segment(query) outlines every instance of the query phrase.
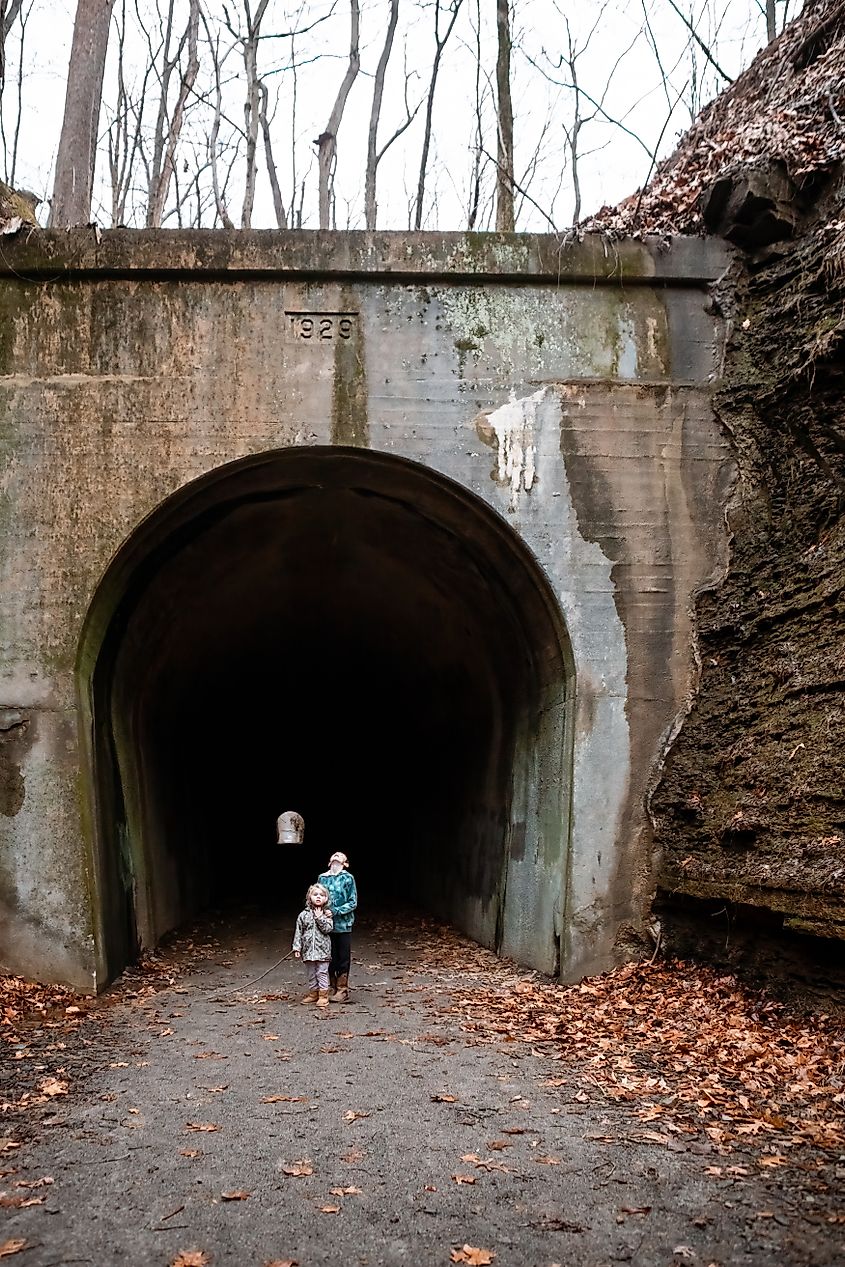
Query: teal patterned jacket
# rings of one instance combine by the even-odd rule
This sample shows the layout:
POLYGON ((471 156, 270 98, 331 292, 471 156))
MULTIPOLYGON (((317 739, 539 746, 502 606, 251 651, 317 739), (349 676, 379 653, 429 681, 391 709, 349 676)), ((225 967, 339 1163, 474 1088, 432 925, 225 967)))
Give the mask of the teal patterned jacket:
POLYGON ((357 891, 354 877, 347 871, 342 871, 336 875, 326 872, 320 875, 317 881, 329 891, 329 903, 334 923, 334 932, 339 933, 350 932, 353 926, 357 904, 357 891))

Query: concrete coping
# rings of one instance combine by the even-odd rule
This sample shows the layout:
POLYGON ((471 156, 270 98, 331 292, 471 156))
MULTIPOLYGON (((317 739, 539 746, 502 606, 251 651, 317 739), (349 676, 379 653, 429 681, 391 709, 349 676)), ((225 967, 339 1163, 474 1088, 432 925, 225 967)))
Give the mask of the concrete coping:
POLYGON ((422 284, 426 281, 463 285, 474 282, 606 285, 705 285, 717 279, 730 263, 731 251, 721 239, 678 236, 613 239, 603 234, 585 234, 579 240, 567 235, 415 232, 127 229, 103 230, 91 226, 68 230, 27 229, 0 239, 0 276, 39 281, 59 280, 70 276, 163 278, 173 275, 222 280, 241 278, 334 278, 378 281, 382 277, 422 284))

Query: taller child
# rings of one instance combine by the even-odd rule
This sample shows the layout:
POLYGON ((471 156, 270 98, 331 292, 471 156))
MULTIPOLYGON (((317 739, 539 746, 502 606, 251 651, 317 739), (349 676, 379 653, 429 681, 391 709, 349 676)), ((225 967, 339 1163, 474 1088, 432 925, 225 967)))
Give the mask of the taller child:
POLYGON ((333 930, 331 934, 331 959, 329 973, 331 991, 329 1001, 348 1002, 348 982, 351 959, 351 940, 357 902, 357 891, 354 878, 348 869, 348 858, 343 852, 335 852, 330 857, 327 871, 319 875, 319 882, 329 891, 333 923, 333 930))

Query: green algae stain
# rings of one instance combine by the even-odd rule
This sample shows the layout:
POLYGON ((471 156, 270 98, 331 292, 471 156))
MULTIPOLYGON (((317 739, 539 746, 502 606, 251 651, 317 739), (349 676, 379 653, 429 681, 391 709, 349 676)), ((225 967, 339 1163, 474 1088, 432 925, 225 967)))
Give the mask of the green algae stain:
MULTIPOLYGON (((332 397, 332 415, 331 436, 332 444, 364 448, 369 447, 368 393, 364 336, 359 321, 349 339, 336 337, 334 341, 334 371, 332 397)), ((344 296, 342 307, 351 312, 356 307, 353 296, 344 296)))

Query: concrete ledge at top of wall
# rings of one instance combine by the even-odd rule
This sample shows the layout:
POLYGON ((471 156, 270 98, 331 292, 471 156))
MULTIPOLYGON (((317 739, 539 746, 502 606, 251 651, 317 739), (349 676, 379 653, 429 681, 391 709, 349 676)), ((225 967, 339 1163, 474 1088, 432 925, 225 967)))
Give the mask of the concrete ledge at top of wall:
POLYGON ((478 281, 629 285, 700 285, 715 281, 728 266, 733 252, 721 239, 686 236, 614 239, 604 234, 585 234, 579 239, 551 234, 454 233, 385 231, 169 230, 85 228, 66 230, 29 229, 5 238, 0 256, 0 276, 47 281, 78 274, 164 276, 168 274, 366 277, 370 275, 436 279, 457 283, 478 281))

